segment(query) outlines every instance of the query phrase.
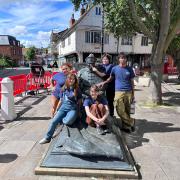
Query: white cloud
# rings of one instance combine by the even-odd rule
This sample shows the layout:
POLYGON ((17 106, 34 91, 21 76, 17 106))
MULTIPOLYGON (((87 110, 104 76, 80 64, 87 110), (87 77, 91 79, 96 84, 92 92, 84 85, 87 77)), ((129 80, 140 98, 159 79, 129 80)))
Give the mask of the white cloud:
POLYGON ((25 26, 15 26, 14 28, 10 29, 9 28, 8 34, 10 34, 14 36, 21 36, 26 35, 28 31, 27 30, 25 26))
MULTIPOLYGON (((33 0, 29 1, 25 0, 0 0, 0 34, 7 34, 15 36, 19 40, 24 44, 29 46, 33 45, 42 46, 42 44, 47 46, 49 42, 50 31, 54 29, 64 30, 69 26, 69 22, 71 15, 73 12, 73 5, 69 3, 65 5, 61 2, 71 2, 68 0, 33 0), (8 15, 5 19, 1 17, 1 12, 8 15), (57 5, 58 1, 62 4, 57 5)), ((77 17, 77 13, 75 13, 75 17, 77 17)))
POLYGON ((48 32, 40 31, 36 34, 35 34, 32 40, 22 40, 21 43, 22 44, 27 47, 33 46, 40 47, 38 48, 43 47, 47 47, 49 44, 50 36, 51 32, 48 32))

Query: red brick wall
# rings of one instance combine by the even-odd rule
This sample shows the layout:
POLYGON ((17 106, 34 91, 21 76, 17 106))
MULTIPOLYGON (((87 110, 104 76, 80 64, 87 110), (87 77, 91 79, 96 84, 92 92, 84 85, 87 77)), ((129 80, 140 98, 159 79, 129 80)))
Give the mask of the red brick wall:
POLYGON ((22 60, 22 48, 17 46, 0 45, 0 54, 3 55, 10 57, 12 60, 18 61, 22 60))

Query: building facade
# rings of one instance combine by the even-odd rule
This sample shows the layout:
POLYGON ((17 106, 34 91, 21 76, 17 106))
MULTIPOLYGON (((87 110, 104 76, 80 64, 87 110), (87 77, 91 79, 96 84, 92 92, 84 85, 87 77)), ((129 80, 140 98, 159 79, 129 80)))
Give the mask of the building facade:
POLYGON ((51 38, 51 44, 53 44, 60 57, 65 57, 66 61, 73 63, 76 62, 80 62, 80 63, 84 62, 86 57, 91 53, 95 54, 96 58, 100 59, 103 51, 103 53, 107 53, 111 55, 113 63, 116 63, 117 59, 117 55, 121 52, 123 52, 127 54, 129 64, 132 65, 135 63, 138 63, 140 67, 149 66, 149 59, 151 52, 152 48, 152 44, 150 44, 150 40, 142 34, 137 34, 131 37, 120 37, 119 42, 112 34, 105 32, 107 31, 102 31, 102 10, 102 6, 98 5, 90 7, 86 10, 81 10, 81 16, 76 22, 73 16, 70 21, 70 27, 71 28, 64 30, 58 37, 56 33, 56 41, 53 41, 53 32, 51 38), (102 32, 104 33, 103 40, 103 44, 102 41, 102 32))
POLYGON ((16 40, 16 38, 12 36, 6 35, 0 35, 0 55, 4 56, 8 56, 9 57, 14 61, 15 61, 16 64, 19 64, 23 57, 22 52, 22 48, 20 44, 20 41, 16 40))

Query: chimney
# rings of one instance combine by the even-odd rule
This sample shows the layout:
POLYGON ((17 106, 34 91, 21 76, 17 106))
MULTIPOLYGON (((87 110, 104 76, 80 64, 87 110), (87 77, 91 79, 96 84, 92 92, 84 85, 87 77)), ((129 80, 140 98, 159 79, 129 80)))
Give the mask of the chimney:
POLYGON ((74 15, 73 13, 69 23, 70 27, 72 27, 75 22, 74 15))
POLYGON ((86 11, 83 5, 82 6, 80 12, 80 16, 82 16, 85 12, 86 11))

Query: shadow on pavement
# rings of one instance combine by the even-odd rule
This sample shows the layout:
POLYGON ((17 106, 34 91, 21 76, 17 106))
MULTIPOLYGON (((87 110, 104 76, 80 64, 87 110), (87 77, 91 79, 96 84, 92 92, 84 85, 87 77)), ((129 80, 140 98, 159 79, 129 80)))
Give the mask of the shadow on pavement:
POLYGON ((163 102, 167 103, 168 105, 168 103, 176 105, 179 105, 180 107, 180 93, 176 92, 165 92, 167 93, 163 93, 164 98, 165 97, 169 97, 169 99, 167 100, 163 100, 163 102))
POLYGON ((180 131, 180 128, 176 127, 170 127, 174 125, 175 124, 170 123, 154 122, 152 121, 150 122, 145 119, 140 119, 136 120, 136 128, 135 132, 129 134, 122 131, 122 133, 127 144, 130 149, 136 148, 137 147, 142 146, 142 143, 147 142, 145 143, 149 142, 149 139, 143 137, 145 133, 150 133, 159 132, 163 133, 164 132, 169 132, 180 131))
POLYGON ((0 126, 0 131, 5 127, 1 126, 0 126))
POLYGON ((8 163, 13 161, 17 159, 18 155, 16 154, 0 154, 0 163, 8 163))
POLYGON ((17 120, 50 120, 52 118, 50 117, 21 117, 17 120))

